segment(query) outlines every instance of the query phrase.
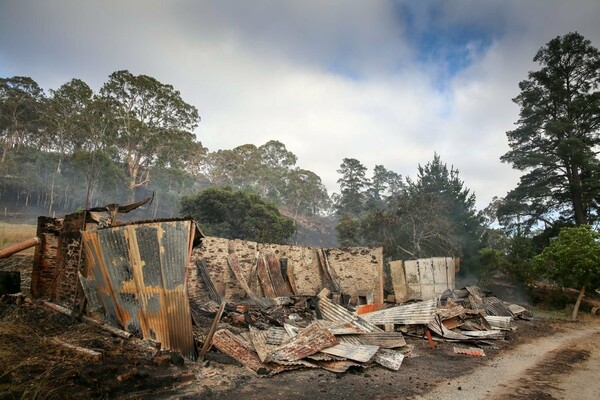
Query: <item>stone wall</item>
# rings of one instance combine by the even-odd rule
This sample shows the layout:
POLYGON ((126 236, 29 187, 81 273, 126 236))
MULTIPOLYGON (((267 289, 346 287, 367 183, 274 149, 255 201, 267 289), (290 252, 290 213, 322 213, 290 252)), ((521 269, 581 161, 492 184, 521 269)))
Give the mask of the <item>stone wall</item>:
POLYGON ((34 260, 32 272, 31 293, 34 298, 49 298, 52 293, 52 289, 56 280, 59 242, 59 236, 63 226, 63 220, 49 217, 39 217, 38 220, 36 236, 40 239, 40 244, 35 247, 34 260))
MULTIPOLYGON (((68 215, 63 219, 58 219, 47 217, 38 217, 37 235, 41 242, 35 249, 31 290, 33 297, 48 299, 62 305, 72 307, 79 300, 83 300, 83 294, 79 287, 78 273, 83 271, 85 263, 84 254, 81 250, 81 230, 83 226, 83 220, 84 214, 81 212, 68 215)), ((85 229, 96 229, 98 225, 89 218, 85 229)))
MULTIPOLYGON (((194 250, 188 276, 190 298, 193 304, 201 304, 209 299, 204 283, 198 275, 195 260, 204 259, 216 288, 225 301, 237 301, 247 296, 227 264, 227 256, 231 255, 237 259, 244 277, 248 280, 259 253, 273 252, 280 259, 287 258, 288 274, 292 276, 295 285, 296 295, 317 295, 324 287, 333 290, 332 285, 319 262, 318 252, 321 248, 286 245, 264 244, 253 242, 212 237, 205 237, 201 247, 194 250)), ((343 293, 350 295, 351 303, 356 304, 366 301, 377 303, 383 303, 383 261, 382 248, 347 248, 343 249, 325 249, 326 258, 343 293)), ((250 287, 256 295, 263 296, 257 278, 249 282, 250 287)))

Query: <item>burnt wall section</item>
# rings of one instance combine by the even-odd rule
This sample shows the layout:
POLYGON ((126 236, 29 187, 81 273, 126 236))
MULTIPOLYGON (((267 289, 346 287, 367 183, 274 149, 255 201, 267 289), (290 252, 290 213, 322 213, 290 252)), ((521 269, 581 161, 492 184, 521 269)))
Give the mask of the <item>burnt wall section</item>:
POLYGON ((58 271, 59 235, 63 228, 63 219, 59 219, 42 216, 38 218, 36 235, 40 240, 40 244, 36 246, 34 254, 34 259, 32 272, 31 293, 34 298, 49 298, 52 294, 52 289, 56 280, 56 275, 58 271))
MULTIPOLYGON (((326 274, 326 267, 319 259, 320 248, 287 245, 267 244, 238 240, 232 240, 214 237, 204 237, 202 247, 194 249, 188 275, 188 289, 192 305, 201 305, 209 300, 207 290, 197 270, 195 260, 204 259, 216 289, 225 301, 238 301, 246 296, 246 292, 241 287, 228 265, 227 256, 232 256, 238 261, 241 271, 255 295, 264 296, 257 279, 249 279, 260 254, 273 253, 287 265, 288 276, 292 276, 294 289, 298 295, 317 295, 323 288, 334 289, 330 280, 326 274)), ((335 278, 344 293, 350 295, 351 303, 356 304, 366 302, 383 303, 383 257, 382 248, 345 248, 343 249, 325 249, 324 253, 335 278)))
POLYGON ((55 303, 71 307, 76 303, 76 297, 82 297, 82 291, 77 289, 79 277, 79 272, 84 273, 83 253, 81 251, 81 233, 78 231, 64 232, 59 236, 58 270, 58 275, 51 294, 51 300, 55 303))
MULTIPOLYGON (((84 273, 85 257, 81 247, 81 230, 84 226, 84 213, 80 212, 65 216, 63 220, 47 217, 38 217, 37 235, 41 243, 35 249, 31 291, 34 298, 45 298, 62 305, 72 307, 77 301, 83 299, 83 294, 79 287, 79 272, 84 273)), ((97 224, 89 218, 85 226, 85 230, 93 230, 97 228, 97 224)))

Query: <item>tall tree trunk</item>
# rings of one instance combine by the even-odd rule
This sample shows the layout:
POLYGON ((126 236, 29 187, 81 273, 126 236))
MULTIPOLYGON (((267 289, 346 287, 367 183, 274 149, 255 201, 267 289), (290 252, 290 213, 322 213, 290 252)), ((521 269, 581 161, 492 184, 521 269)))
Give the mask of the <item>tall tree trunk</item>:
POLYGON ((577 167, 573 167, 572 173, 571 184, 571 196, 573 205, 576 224, 577 226, 587 224, 588 222, 585 208, 583 204, 582 194, 581 179, 579 172, 577 171, 577 167))
POLYGON ((582 287, 579 294, 573 310, 571 318, 572 320, 576 320, 577 318, 578 313, 580 305, 585 294, 585 290, 587 283, 586 281, 582 287))

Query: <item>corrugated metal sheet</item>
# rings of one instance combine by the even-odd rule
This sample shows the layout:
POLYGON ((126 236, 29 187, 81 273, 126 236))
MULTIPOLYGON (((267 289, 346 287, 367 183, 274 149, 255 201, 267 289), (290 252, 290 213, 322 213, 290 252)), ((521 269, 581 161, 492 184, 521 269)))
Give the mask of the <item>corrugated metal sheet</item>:
POLYGON ((213 344, 215 348, 235 359, 243 365, 253 371, 261 375, 273 374, 284 371, 286 368, 282 366, 271 366, 263 363, 255 351, 248 349, 247 343, 246 343, 228 330, 223 329, 216 332, 213 338, 213 344))
POLYGON ((350 323, 362 329, 366 332, 381 332, 382 330, 373 324, 365 320, 361 317, 352 314, 343 307, 333 303, 325 297, 321 297, 318 302, 319 309, 324 319, 332 321, 350 323))
POLYGON ((289 361, 299 360, 317 352, 325 348, 333 346, 339 343, 339 340, 330 332, 317 326, 313 326, 302 331, 291 341, 279 347, 270 355, 270 359, 274 360, 289 361))
POLYGON ((448 257, 437 257, 424 259, 404 261, 394 261, 390 262, 390 268, 392 280, 397 303, 402 303, 408 300, 426 300, 437 297, 447 289, 454 289, 455 285, 455 274, 456 260, 448 257))
POLYGON ((484 353, 483 349, 477 348, 466 348, 454 347, 454 353, 459 354, 463 354, 478 357, 485 357, 485 353, 484 353))
POLYGON ((336 356, 345 358, 351 360, 365 363, 370 361, 377 352, 379 350, 379 346, 365 345, 361 345, 346 343, 340 343, 340 344, 330 347, 321 350, 322 353, 328 354, 336 356))
POLYGON ((186 272, 197 226, 193 220, 172 220, 128 225, 83 232, 83 240, 86 252, 87 278, 95 280, 99 299, 104 307, 107 321, 131 333, 160 342, 162 347, 180 352, 189 358, 195 358, 195 348, 192 330, 191 315, 186 286, 186 272))
POLYGON ((359 340, 360 343, 370 345, 374 345, 389 349, 394 348, 405 346, 406 342, 401 332, 374 332, 372 333, 365 333, 357 335, 353 335, 359 340))
POLYGON ((265 296, 266 297, 273 298, 278 297, 273 286, 265 257, 260 256, 258 260, 257 269, 257 273, 261 287, 265 296))
POLYGON ((282 297, 289 296, 294 295, 289 288, 287 283, 284 279, 281 270, 281 265, 279 260, 277 256, 273 253, 267 253, 265 257, 271 280, 274 290, 278 297, 282 297))
POLYGON ((352 334, 365 333, 364 329, 356 326, 351 323, 340 322, 325 320, 318 320, 314 323, 318 323, 319 326, 330 331, 335 335, 347 335, 352 334))
POLYGON ((341 343, 346 343, 351 344, 362 345, 361 341, 358 339, 357 335, 339 335, 341 336, 336 336, 340 342, 341 343))
POLYGON ((379 325, 392 324, 410 325, 413 324, 427 324, 434 321, 436 313, 437 299, 431 299, 426 301, 394 307, 388 309, 362 315, 362 318, 370 323, 379 325))
POLYGON ((511 328, 512 317, 504 316, 485 316, 486 321, 490 324, 491 327, 503 330, 510 330, 511 328))
POLYGON ((354 362, 346 360, 338 360, 336 361, 315 361, 315 364, 321 368, 331 372, 337 373, 341 373, 346 372, 349 368, 354 366, 359 367, 364 367, 364 365, 354 362))
POLYGON ((467 336, 457 333, 446 328, 440 321, 436 320, 428 324, 427 327, 433 332, 445 339, 452 340, 461 340, 459 341, 468 340, 474 340, 467 336))
POLYGON ((519 305, 515 304, 510 304, 508 307, 514 317, 517 317, 528 320, 532 318, 533 318, 533 313, 525 308, 519 305))
POLYGON ((399 370, 403 361, 405 357, 403 353, 400 351, 391 350, 382 348, 377 352, 373 358, 373 361, 387 368, 395 371, 399 370))
POLYGON ((506 335, 504 331, 498 330, 489 330, 487 331, 462 331, 462 334, 469 337, 480 339, 504 339, 506 335))
POLYGON ((512 317, 512 313, 508 307, 499 299, 495 297, 492 296, 483 298, 483 305, 487 314, 493 316, 505 316, 512 317))
POLYGON ((298 335, 299 329, 298 327, 288 324, 284 323, 284 328, 289 336, 292 338, 296 337, 298 335))
POLYGON ((273 327, 268 329, 266 333, 266 343, 272 345, 280 345, 287 342, 292 338, 288 334, 284 328, 277 328, 273 327))
POLYGON ((250 325, 250 336, 252 344, 261 361, 266 363, 272 361, 278 364, 292 367, 294 366, 312 368, 317 368, 318 366, 310 362, 303 360, 291 361, 271 360, 270 354, 277 350, 278 346, 267 344, 268 330, 260 330, 250 325))

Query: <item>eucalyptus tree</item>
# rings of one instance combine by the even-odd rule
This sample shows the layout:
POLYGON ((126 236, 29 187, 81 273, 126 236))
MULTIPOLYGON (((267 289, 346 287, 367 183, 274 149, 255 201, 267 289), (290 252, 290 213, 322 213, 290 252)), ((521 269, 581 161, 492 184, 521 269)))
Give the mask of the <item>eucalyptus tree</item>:
POLYGON ((200 119, 197 109, 183 100, 180 93, 168 84, 164 84, 152 77, 145 75, 134 75, 126 70, 113 72, 99 93, 111 103, 115 124, 115 142, 120 160, 125 166, 129 181, 128 186, 132 197, 135 188, 148 184, 152 167, 158 160, 167 165, 181 163, 187 154, 181 150, 188 148, 197 148, 196 136, 191 132, 198 126, 200 119))
POLYGON ((37 144, 40 134, 40 111, 44 104, 44 92, 34 80, 28 77, 19 76, 15 76, 10 78, 0 78, 0 139, 2 154, 0 157, 0 165, 4 164, 10 152, 17 149, 24 143, 37 144))

